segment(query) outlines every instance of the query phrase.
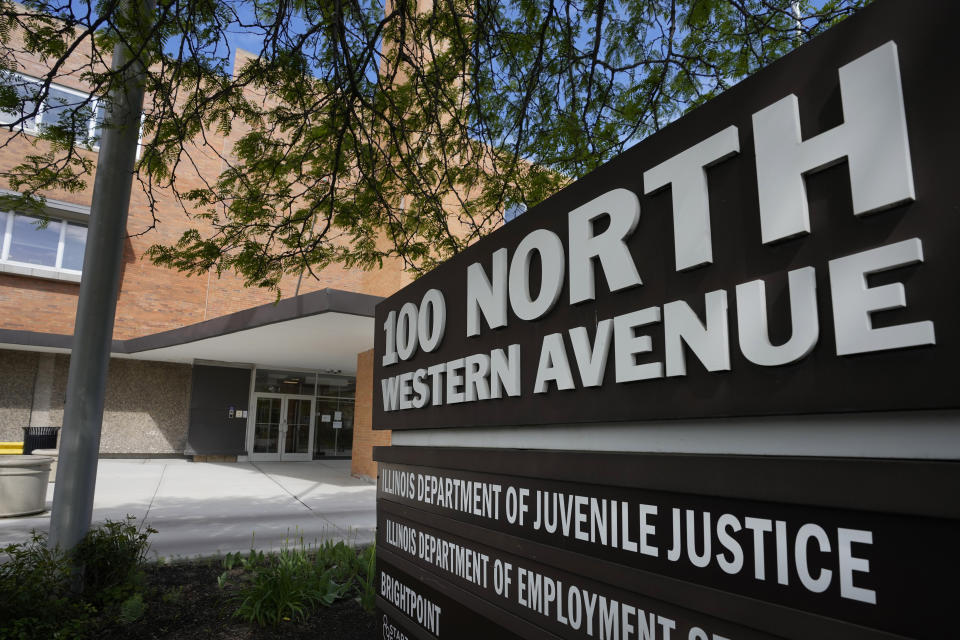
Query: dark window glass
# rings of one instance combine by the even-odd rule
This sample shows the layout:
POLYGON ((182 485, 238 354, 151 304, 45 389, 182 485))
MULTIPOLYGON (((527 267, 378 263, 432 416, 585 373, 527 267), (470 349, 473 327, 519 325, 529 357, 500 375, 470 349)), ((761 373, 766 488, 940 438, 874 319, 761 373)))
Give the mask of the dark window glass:
POLYGON ((281 414, 281 398, 260 397, 257 401, 257 406, 255 412, 254 453, 277 453, 279 449, 279 430, 281 414))
POLYGON ((321 397, 344 398, 354 399, 355 394, 356 382, 354 377, 337 376, 320 374, 318 377, 317 396, 321 397))
POLYGON ((8 259, 12 261, 49 267, 56 267, 61 221, 50 221, 45 228, 40 228, 38 219, 32 217, 16 214, 14 219, 8 259))
POLYGON ((356 378, 336 375, 318 374, 314 450, 314 458, 326 455, 342 455, 352 449, 354 410, 354 402, 356 394, 356 378))
POLYGON ((260 392, 305 395, 314 395, 314 381, 315 377, 313 373, 257 369, 255 383, 255 392, 260 392))
POLYGON ((92 114, 90 105, 83 105, 88 98, 52 87, 49 91, 42 117, 43 126, 60 126, 74 131, 76 139, 84 141, 89 137, 89 127, 92 114))
POLYGON ((314 457, 317 458, 326 455, 340 455, 351 452, 352 446, 354 419, 354 409, 355 405, 352 398, 348 400, 328 398, 318 398, 316 402, 314 457))
POLYGON ((67 223, 64 239, 64 247, 61 268, 78 271, 82 270, 84 255, 85 245, 87 237, 87 226, 74 223, 67 223))
MULTIPOLYGON (((22 118, 24 114, 28 114, 34 111, 36 102, 32 99, 41 85, 36 82, 15 75, 3 74, 0 78, 0 83, 4 87, 0 92, 0 124, 10 124, 22 118)), ((33 116, 27 121, 18 126, 28 131, 35 130, 35 120, 33 116)))
MULTIPOLYGON (((86 95, 52 86, 48 90, 40 114, 35 114, 15 128, 36 134, 38 127, 37 118, 42 126, 55 126, 64 127, 74 132, 77 140, 85 143, 90 142, 92 120, 96 115, 97 121, 94 125, 93 138, 98 139, 103 110, 86 95)), ((38 95, 43 85, 37 80, 13 74, 0 74, 0 124, 10 124, 35 111, 38 95)))
POLYGON ((99 141, 102 135, 102 127, 106 117, 105 112, 106 111, 104 103, 98 100, 96 110, 93 135, 93 140, 94 144, 99 144, 99 141))
POLYGON ((509 203, 504 211, 504 221, 509 222, 516 218, 527 210, 526 205, 521 203, 509 203))

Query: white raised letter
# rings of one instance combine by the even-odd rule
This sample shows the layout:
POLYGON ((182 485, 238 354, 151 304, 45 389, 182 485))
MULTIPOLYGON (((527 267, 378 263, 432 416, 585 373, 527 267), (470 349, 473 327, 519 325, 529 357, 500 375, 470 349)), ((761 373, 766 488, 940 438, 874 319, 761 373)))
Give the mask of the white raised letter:
POLYGON ((486 400, 490 398, 490 391, 487 377, 490 370, 490 356, 486 354, 476 354, 465 357, 465 401, 469 402, 480 400, 486 400))
POLYGON ((432 352, 438 347, 444 335, 446 322, 446 313, 445 300, 442 292, 437 289, 430 289, 423 296, 419 310, 418 327, 418 332, 420 347, 424 352, 432 352))
POLYGON ((810 538, 815 538, 822 553, 830 552, 829 540, 824 530, 816 524, 807 523, 800 527, 795 540, 795 562, 798 575, 803 586, 815 593, 821 593, 827 589, 832 577, 832 571, 828 569, 821 569, 819 575, 815 580, 811 575, 808 561, 807 546, 810 538))
POLYGON ((872 531, 868 531, 842 528, 838 528, 838 551, 841 597, 876 605, 876 590, 854 586, 852 573, 857 572, 869 573, 870 567, 869 559, 854 557, 852 553, 851 544, 855 543, 872 545, 873 541, 872 531))
POLYGON ((413 407, 419 409, 425 407, 429 401, 430 397, 430 387, 425 380, 427 373, 426 369, 420 368, 414 373, 413 384, 414 392, 417 394, 412 403, 413 407))
POLYGON ((575 327, 569 330, 573 350, 578 367, 583 387, 596 387, 602 384, 608 356, 613 328, 613 321, 609 319, 598 322, 592 350, 590 345, 589 338, 585 327, 575 327))
POLYGON ((515 314, 522 320, 533 320, 539 318, 552 308, 559 298, 563 286, 564 274, 563 247, 560 238, 554 233, 545 229, 537 229, 528 234, 517 247, 511 261, 509 279, 510 304, 515 314), (541 258, 541 285, 536 299, 531 298, 530 285, 530 265, 533 252, 539 253, 541 258))
POLYGON ((609 289, 612 292, 642 283, 625 240, 632 234, 639 220, 640 206, 637 196, 627 189, 619 188, 610 191, 571 211, 568 216, 570 291, 570 304, 595 299, 595 280, 593 257, 599 258, 609 289), (593 235, 593 222, 605 214, 609 215, 609 228, 597 235, 593 235))
POLYGON ((412 408, 412 404, 411 397, 413 390, 412 391, 413 372, 407 372, 399 375, 399 409, 404 410, 412 408))
POLYGON ((559 390, 569 390, 575 387, 561 332, 544 336, 541 353, 535 382, 534 393, 544 393, 548 391, 547 382, 554 381, 559 390))
POLYGON ((665 354, 666 376, 679 376, 686 375, 686 365, 682 343, 686 343, 690 349, 704 365, 707 371, 721 371, 730 370, 729 339, 727 312, 727 295, 724 289, 706 293, 705 300, 706 324, 702 323, 687 303, 682 300, 664 304, 665 354))
POLYGON ((810 226, 804 174, 818 171, 848 158, 854 214, 860 215, 885 209, 915 199, 915 195, 896 44, 890 41, 839 69, 839 77, 844 123, 802 142, 797 97, 791 94, 753 115, 762 242, 766 244, 809 232, 810 226))
POLYGON ((416 304, 412 302, 407 302, 402 306, 398 316, 396 328, 397 332, 396 338, 398 355, 401 360, 408 360, 417 351, 418 335, 417 323, 418 309, 416 304))
POLYGON ((748 360, 761 366, 776 366, 791 363, 804 357, 814 348, 819 336, 819 327, 817 313, 815 271, 813 267, 805 267, 788 272, 788 280, 791 315, 792 335, 787 342, 779 346, 774 346, 770 343, 767 321, 767 310, 764 281, 759 280, 736 285, 738 329, 741 351, 748 360))
POLYGON ((487 277, 483 267, 480 263, 472 263, 467 270, 467 337, 480 335, 480 317, 481 311, 491 329, 507 326, 507 283, 508 257, 506 248, 501 248, 492 254, 492 283, 487 277))
POLYGON ((707 174, 705 170, 739 152, 739 140, 737 126, 729 127, 645 172, 643 178, 645 193, 650 194, 672 184, 672 193, 676 270, 681 271, 713 262, 707 174))
POLYGON ((638 327, 660 321, 661 317, 660 307, 651 307, 614 317, 615 377, 617 383, 663 377, 663 364, 658 362, 637 364, 635 360, 635 354, 648 352, 652 350, 652 339, 646 335, 636 336, 634 330, 638 327))
POLYGON ((867 275, 923 261, 922 245, 918 237, 830 261, 829 267, 836 338, 837 355, 843 355, 935 344, 934 326, 931 320, 877 328, 872 327, 870 314, 874 312, 906 307, 906 296, 903 284, 898 282, 870 288, 867 282, 867 275))
POLYGON ((512 397, 519 396, 521 391, 520 368, 520 344, 513 344, 508 347, 506 354, 503 349, 494 349, 490 355, 490 398, 503 398, 503 392, 512 397))
POLYGON ((384 411, 392 411, 398 409, 400 392, 399 389, 400 375, 381 379, 383 406, 384 411))
POLYGON ((459 390, 464 384, 464 377, 462 372, 465 367, 465 360, 462 358, 446 362, 445 369, 446 391, 446 404, 451 404, 460 403, 465 401, 465 391, 459 390))

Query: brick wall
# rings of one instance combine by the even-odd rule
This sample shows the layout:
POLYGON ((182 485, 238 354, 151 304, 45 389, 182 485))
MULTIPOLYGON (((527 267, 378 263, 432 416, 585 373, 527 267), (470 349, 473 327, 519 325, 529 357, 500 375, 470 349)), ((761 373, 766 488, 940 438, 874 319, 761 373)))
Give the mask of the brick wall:
MULTIPOLYGON (((275 301, 276 293, 257 288, 244 287, 241 279, 231 273, 218 277, 214 274, 188 277, 176 271, 156 266, 143 256, 153 244, 173 244, 188 228, 204 229, 204 224, 190 219, 170 193, 161 193, 156 205, 156 220, 150 210, 146 194, 138 181, 134 181, 132 191, 114 333, 114 339, 128 339, 177 328, 275 301)), ((48 333, 73 334, 79 284, 0 274, 0 328, 29 330, 48 333)), ((332 266, 319 272, 316 279, 307 274, 300 285, 300 293, 332 288, 381 296, 388 296, 410 281, 398 261, 384 261, 383 268, 371 271, 332 266)), ((239 126, 227 137, 215 130, 205 134, 206 147, 192 147, 193 166, 183 162, 177 169, 177 187, 182 192, 203 186, 206 181, 215 179, 225 167, 222 157, 229 155, 231 143, 243 133, 239 126)), ((0 132, 0 169, 7 170, 22 161, 25 156, 40 151, 47 144, 32 136, 0 132)), ((89 176, 87 189, 78 193, 51 191, 45 194, 49 198, 86 206, 90 204, 94 176, 89 176)), ((35 77, 45 73, 46 67, 39 58, 27 59, 19 71, 35 77)), ((298 277, 287 276, 281 283, 282 297, 291 297, 297 288, 298 277)), ((59 84, 83 91, 84 86, 75 72, 58 79, 59 84)), ((69 71, 82 66, 84 51, 70 58, 69 71)), ((238 52, 237 60, 240 65, 249 54, 238 52)), ((0 178, 0 187, 9 188, 9 184, 0 178)), ((85 152, 95 160, 96 153, 85 152)))
POLYGON ((372 426, 373 378, 373 350, 358 354, 357 371, 357 377, 352 459, 351 471, 354 476, 365 477, 373 479, 377 478, 377 464, 372 458, 372 447, 377 446, 389 446, 391 442, 391 431, 373 431, 372 426))

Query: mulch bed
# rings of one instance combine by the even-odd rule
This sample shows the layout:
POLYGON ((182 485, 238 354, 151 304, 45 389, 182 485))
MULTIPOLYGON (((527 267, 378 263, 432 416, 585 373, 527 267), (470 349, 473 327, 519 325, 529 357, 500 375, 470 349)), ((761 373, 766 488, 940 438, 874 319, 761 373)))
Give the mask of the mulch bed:
POLYGON ((263 628, 246 623, 232 616, 236 606, 228 594, 218 587, 217 580, 222 571, 220 563, 215 561, 194 561, 166 565, 160 564, 146 566, 147 584, 145 599, 149 609, 137 622, 98 635, 101 640, 156 639, 185 640, 257 640, 261 639, 372 640, 378 638, 376 617, 364 611, 354 599, 342 600, 326 608, 322 608, 303 623, 287 622, 277 627, 263 628))

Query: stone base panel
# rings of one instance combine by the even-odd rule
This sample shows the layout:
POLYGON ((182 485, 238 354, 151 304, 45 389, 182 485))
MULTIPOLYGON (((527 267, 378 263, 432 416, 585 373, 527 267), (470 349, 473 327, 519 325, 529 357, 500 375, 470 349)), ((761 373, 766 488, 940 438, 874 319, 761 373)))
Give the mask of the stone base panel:
MULTIPOLYGON (((100 451, 104 454, 152 455, 183 454, 187 436, 192 367, 188 365, 113 358, 110 363, 107 383, 100 451)), ((9 350, 0 350, 0 441, 23 441, 23 426, 62 426, 70 355, 9 350)))

